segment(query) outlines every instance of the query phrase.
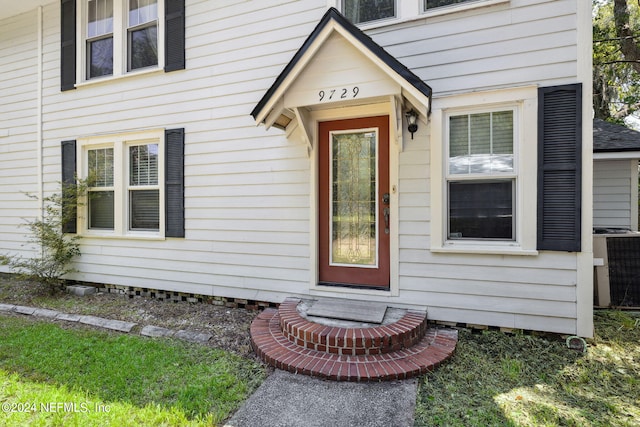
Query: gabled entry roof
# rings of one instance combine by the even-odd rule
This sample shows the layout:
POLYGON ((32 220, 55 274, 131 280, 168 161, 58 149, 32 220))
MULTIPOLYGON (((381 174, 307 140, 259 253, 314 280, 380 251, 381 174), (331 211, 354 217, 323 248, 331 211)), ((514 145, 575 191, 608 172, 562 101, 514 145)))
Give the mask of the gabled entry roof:
POLYGON ((330 8, 325 14, 312 32, 256 106, 251 113, 257 124, 273 125, 282 129, 296 114, 284 107, 283 97, 287 90, 295 81, 298 76, 305 68, 319 49, 329 38, 333 33, 339 33, 358 50, 373 60, 372 66, 375 64, 391 78, 399 84, 403 93, 416 104, 425 104, 425 108, 421 109, 423 114, 429 114, 430 103, 432 90, 422 80, 349 21, 335 8, 330 8))

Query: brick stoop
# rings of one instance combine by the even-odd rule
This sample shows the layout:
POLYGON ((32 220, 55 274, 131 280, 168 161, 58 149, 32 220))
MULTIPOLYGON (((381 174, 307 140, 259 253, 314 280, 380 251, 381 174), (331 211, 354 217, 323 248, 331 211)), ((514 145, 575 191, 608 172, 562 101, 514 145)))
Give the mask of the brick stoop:
POLYGON ((427 328, 426 315, 420 312, 409 311, 397 322, 388 325, 365 328, 351 328, 326 326, 309 321, 301 316, 296 308, 300 300, 295 298, 287 298, 278 309, 268 308, 255 318, 251 326, 251 338, 254 349, 260 358, 270 365, 286 371, 338 381, 372 381, 406 379, 423 374, 434 369, 453 354, 457 343, 458 335, 456 330, 445 328, 439 329, 427 328))

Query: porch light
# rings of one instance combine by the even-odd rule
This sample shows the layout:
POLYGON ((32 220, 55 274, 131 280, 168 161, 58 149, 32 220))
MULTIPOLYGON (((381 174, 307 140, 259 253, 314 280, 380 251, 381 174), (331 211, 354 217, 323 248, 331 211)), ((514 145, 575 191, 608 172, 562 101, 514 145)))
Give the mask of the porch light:
POLYGON ((415 133, 418 129, 417 121, 418 115, 418 114, 413 108, 405 113, 405 116, 407 120, 408 126, 408 130, 411 134, 411 138, 413 139, 414 132, 415 133))

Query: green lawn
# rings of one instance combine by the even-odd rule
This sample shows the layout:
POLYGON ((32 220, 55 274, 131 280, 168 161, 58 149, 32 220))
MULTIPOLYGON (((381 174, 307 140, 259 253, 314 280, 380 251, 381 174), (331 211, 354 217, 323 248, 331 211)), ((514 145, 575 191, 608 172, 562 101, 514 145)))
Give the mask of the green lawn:
POLYGON ((154 339, 90 330, 65 330, 55 324, 39 322, 24 318, 0 317, 0 425, 14 426, 35 425, 83 426, 194 425, 217 425, 233 413, 266 376, 264 369, 257 363, 222 351, 178 341, 154 339))
POLYGON ((416 426, 640 426, 640 312, 597 311, 595 315, 596 333, 585 354, 569 350, 559 337, 546 338, 521 334, 509 335, 489 330, 479 334, 462 330, 456 353, 451 361, 420 380, 416 412, 416 426))

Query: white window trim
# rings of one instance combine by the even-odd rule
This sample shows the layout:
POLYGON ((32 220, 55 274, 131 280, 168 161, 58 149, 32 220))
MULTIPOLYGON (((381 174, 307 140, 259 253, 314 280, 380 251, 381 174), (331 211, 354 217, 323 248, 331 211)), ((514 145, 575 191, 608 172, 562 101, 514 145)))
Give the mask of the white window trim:
MULTIPOLYGON (((378 28, 389 25, 407 22, 422 19, 441 16, 504 3, 508 3, 512 0, 478 0, 467 3, 456 4, 428 10, 423 9, 424 0, 396 0, 397 6, 396 17, 382 19, 365 23, 357 24, 362 30, 378 28)), ((342 0, 327 0, 327 7, 333 7, 342 12, 342 0)))
MULTIPOLYGON (((432 220, 430 249, 434 252, 498 254, 511 255, 537 255, 536 244, 537 170, 537 87, 518 88, 458 95, 441 98, 434 98, 431 120, 431 180, 432 220), (516 241, 475 240, 447 240, 448 206, 447 202, 448 152, 447 118, 451 115, 515 108, 517 112, 514 118, 514 132, 516 136, 514 143, 515 190, 516 198, 514 212, 516 241)), ((496 178, 513 176, 509 175, 496 175, 496 178)), ((457 175, 452 175, 452 179, 456 179, 457 175)))
MULTIPOLYGON (((519 197, 518 190, 518 146, 517 141, 519 138, 519 112, 520 108, 518 104, 505 104, 497 107, 493 106, 489 107, 469 108, 454 108, 445 111, 443 138, 445 162, 445 180, 444 184, 447 188, 450 182, 469 182, 490 181, 494 180, 499 181, 512 181, 514 185, 512 189, 514 196, 512 216, 512 239, 450 239, 446 237, 445 245, 450 245, 461 242, 480 242, 484 243, 488 242, 509 243, 518 242, 518 229, 517 225, 520 219, 517 216, 516 209, 519 197), (513 111, 513 123, 514 127, 513 132, 514 137, 512 151, 513 149, 513 172, 480 173, 450 174, 449 167, 450 158, 449 153, 450 143, 449 138, 450 132, 449 123, 451 117, 455 116, 497 112, 500 111, 513 111)), ((448 236, 449 194, 448 188, 444 189, 447 196, 446 209, 445 217, 447 217, 446 224, 445 236, 448 236)))
POLYGON ((153 239, 165 239, 165 233, 165 152, 164 129, 118 134, 83 137, 77 140, 77 170, 81 177, 85 178, 88 174, 87 152, 91 149, 95 149, 113 147, 114 151, 114 230, 97 230, 88 228, 88 204, 84 201, 81 214, 78 218, 79 225, 78 230, 80 235, 88 237, 114 238, 153 239), (129 185, 128 181, 129 173, 129 161, 128 148, 131 146, 151 143, 158 144, 158 176, 159 202, 159 231, 129 230, 129 185))
POLYGON ((164 0, 158 0, 158 28, 157 32, 158 42, 158 65, 154 67, 148 67, 127 71, 127 12, 128 0, 113 0, 114 9, 113 26, 113 75, 96 77, 89 79, 87 71, 87 24, 88 4, 87 0, 77 0, 76 26, 76 64, 77 76, 76 87, 94 84, 134 76, 158 72, 164 69, 164 56, 165 22, 164 0))

